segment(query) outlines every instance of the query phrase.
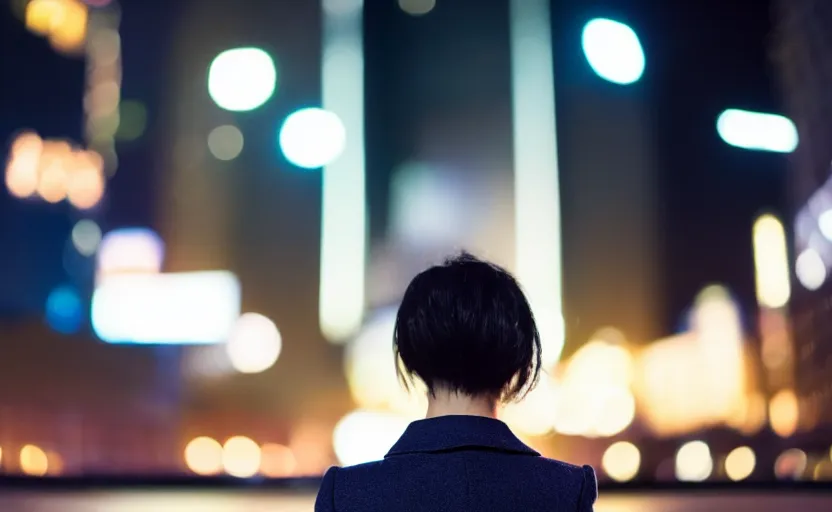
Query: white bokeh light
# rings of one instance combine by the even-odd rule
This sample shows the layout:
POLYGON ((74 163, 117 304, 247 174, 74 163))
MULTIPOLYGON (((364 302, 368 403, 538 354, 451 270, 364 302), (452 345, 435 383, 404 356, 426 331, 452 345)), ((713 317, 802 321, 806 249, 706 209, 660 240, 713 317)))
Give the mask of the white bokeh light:
POLYGON ((224 51, 217 56, 210 65, 208 77, 208 89, 211 97, 219 107, 231 111, 239 112, 252 110, 264 104, 273 94, 276 88, 277 72, 273 59, 263 50, 256 48, 237 48, 224 51))
POLYGON ((242 373, 250 374, 263 372, 274 365, 278 358, 282 349, 282 337, 276 325, 268 318, 258 313, 246 313, 241 315, 233 329, 226 346, 228 356, 234 369, 242 373))
POLYGON ((783 116, 773 114, 754 112, 737 109, 727 109, 721 113, 717 120, 717 131, 722 140, 728 144, 742 149, 788 153, 795 150, 799 141, 797 129, 791 120, 783 116))
POLYGON ((809 290, 816 290, 825 282, 827 275, 827 271, 826 266, 820 254, 815 249, 807 249, 800 253, 795 262, 795 272, 798 279, 805 288, 809 290))
POLYGON ((587 60, 594 72, 607 81, 622 85, 626 85, 639 81, 645 69, 645 56, 639 39, 635 32, 627 25, 608 19, 593 19, 584 26, 582 37, 582 45, 587 60))
POLYGON ((262 453, 259 445, 249 438, 242 436, 236 436, 227 440, 223 447, 222 458, 222 462, 225 472, 234 477, 241 478, 247 478, 256 475, 260 467, 262 458, 262 453))
POLYGON ((713 460, 710 449, 707 444, 701 441, 692 441, 681 446, 677 452, 675 460, 675 471, 677 479, 681 481, 694 482, 700 482, 708 479, 713 471, 713 460))
POLYGON ((333 432, 333 447, 338 460, 344 465, 353 465, 382 459, 403 433, 409 424, 409 419, 390 413, 357 410, 348 414, 339 421, 333 432))
POLYGON ((818 216, 818 226, 822 234, 827 240, 832 241, 832 209, 825 211, 818 216))
POLYGON ((279 133, 279 142, 280 148, 287 160, 298 167, 309 169, 320 168, 333 162, 344 150, 346 143, 346 131, 343 123, 337 115, 329 111, 318 108, 304 108, 289 115, 284 122, 279 133))

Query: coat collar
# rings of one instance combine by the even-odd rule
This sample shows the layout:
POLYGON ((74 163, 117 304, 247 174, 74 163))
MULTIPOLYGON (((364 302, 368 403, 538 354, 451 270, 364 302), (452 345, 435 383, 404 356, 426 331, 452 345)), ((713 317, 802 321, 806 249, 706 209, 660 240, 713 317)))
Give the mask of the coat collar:
POLYGON ((527 446, 514 435, 505 423, 496 419, 477 416, 450 415, 414 421, 410 424, 385 457, 411 453, 424 453, 448 451, 463 448, 480 448, 529 455, 540 456, 538 452, 527 446))

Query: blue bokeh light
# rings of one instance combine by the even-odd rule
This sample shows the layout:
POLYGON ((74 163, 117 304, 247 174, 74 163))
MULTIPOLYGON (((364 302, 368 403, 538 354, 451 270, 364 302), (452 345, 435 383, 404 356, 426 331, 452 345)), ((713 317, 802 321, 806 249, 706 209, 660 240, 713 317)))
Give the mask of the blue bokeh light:
POLYGON ((63 334, 72 334, 78 332, 81 328, 83 316, 82 311, 83 305, 80 295, 76 289, 70 286, 63 285, 56 288, 49 294, 46 303, 46 310, 45 314, 48 325, 54 330, 63 334))

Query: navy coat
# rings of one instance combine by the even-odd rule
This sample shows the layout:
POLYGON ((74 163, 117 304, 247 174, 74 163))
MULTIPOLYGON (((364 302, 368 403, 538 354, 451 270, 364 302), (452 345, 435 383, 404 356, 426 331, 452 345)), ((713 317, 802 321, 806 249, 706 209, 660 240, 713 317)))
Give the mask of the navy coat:
POLYGON ((344 468, 331 467, 325 474, 316 501, 315 512, 445 512, 507 512, 592 512, 597 493, 597 484, 594 470, 589 466, 580 467, 545 458, 514 436, 506 424, 496 419, 462 415, 431 418, 412 422, 383 460, 344 468))

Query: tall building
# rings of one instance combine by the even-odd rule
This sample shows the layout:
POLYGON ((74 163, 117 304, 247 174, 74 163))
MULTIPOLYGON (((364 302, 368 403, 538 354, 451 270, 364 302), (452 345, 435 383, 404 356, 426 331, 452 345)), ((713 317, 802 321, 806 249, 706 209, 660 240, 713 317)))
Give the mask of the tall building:
POLYGON ((828 143, 832 130, 832 67, 832 39, 828 35, 828 28, 832 20, 832 4, 819 0, 780 0, 775 2, 776 28, 772 54, 779 76, 787 114, 796 124, 800 138, 798 149, 790 155, 790 211, 793 224, 792 239, 795 284, 793 290, 791 306, 795 355, 795 385, 800 404, 801 427, 808 429, 820 424, 832 425, 832 284, 826 278, 832 263, 832 231, 828 225, 832 217, 832 187, 831 176, 832 147, 828 143))

